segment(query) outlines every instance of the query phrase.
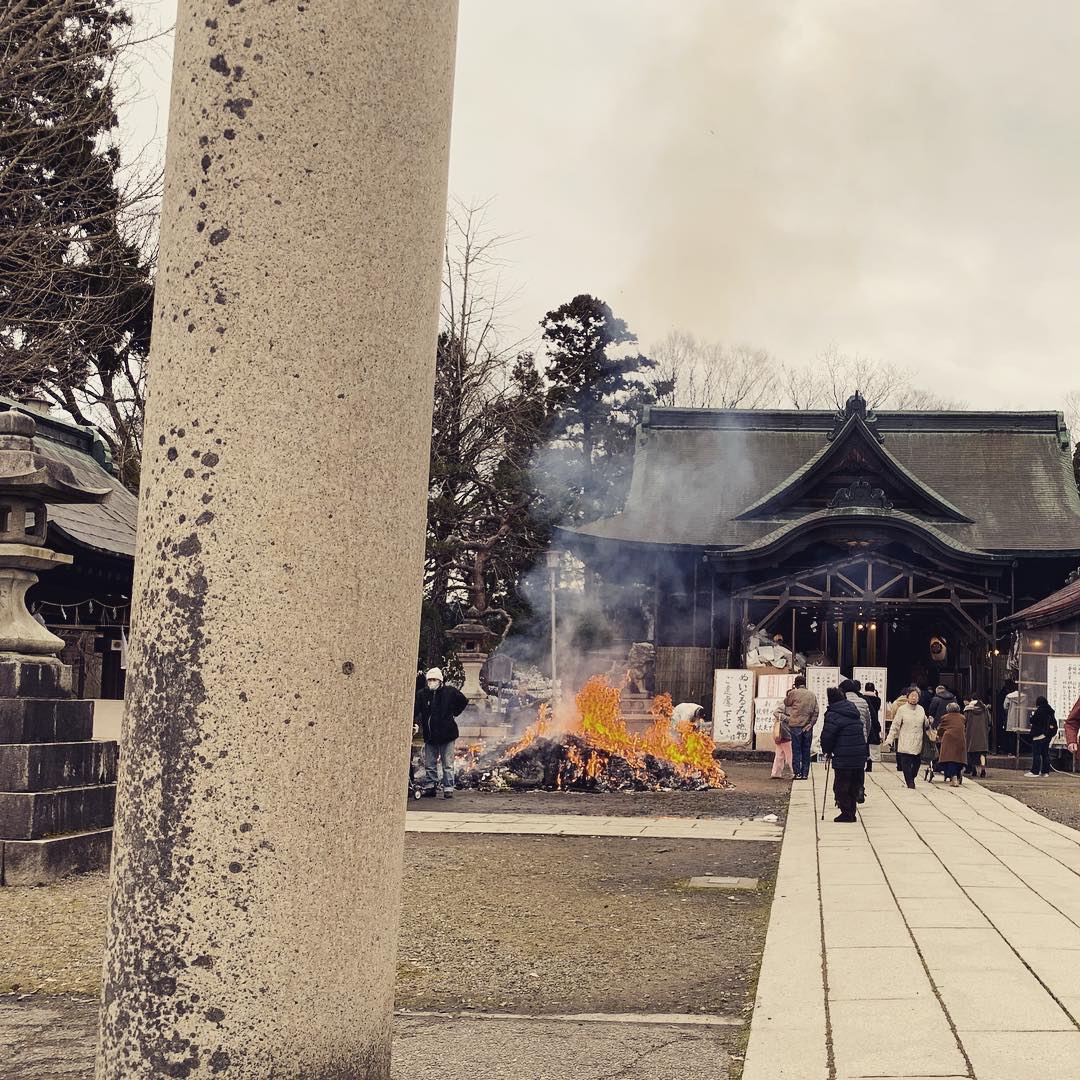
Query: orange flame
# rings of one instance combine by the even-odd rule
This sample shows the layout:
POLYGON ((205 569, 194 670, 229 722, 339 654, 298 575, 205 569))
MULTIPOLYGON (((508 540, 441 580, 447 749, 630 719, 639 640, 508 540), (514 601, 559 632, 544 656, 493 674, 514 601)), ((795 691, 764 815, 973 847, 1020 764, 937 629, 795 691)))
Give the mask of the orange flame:
MULTIPOLYGON (((541 705, 537 720, 505 754, 509 757, 531 745, 536 739, 565 733, 576 735, 586 743, 584 752, 572 743, 567 745, 564 769, 590 780, 598 778, 606 766, 606 756, 617 755, 627 763, 635 776, 644 781, 648 778, 650 756, 669 766, 678 776, 714 787, 726 786, 726 775, 712 754, 716 745, 710 736, 688 723, 681 723, 674 730, 671 721, 673 705, 670 693, 655 696, 650 711, 654 721, 651 728, 640 736, 629 731, 621 711, 621 689, 610 685, 604 676, 595 676, 575 695, 576 710, 563 709, 556 722, 548 705, 541 705)), ((563 787, 562 769, 555 786, 563 787)))

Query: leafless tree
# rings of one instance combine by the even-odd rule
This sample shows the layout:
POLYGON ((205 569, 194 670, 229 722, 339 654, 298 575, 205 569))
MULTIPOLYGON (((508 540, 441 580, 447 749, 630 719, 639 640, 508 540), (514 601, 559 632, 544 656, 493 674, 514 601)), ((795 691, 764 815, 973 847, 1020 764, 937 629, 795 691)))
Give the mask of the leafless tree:
POLYGON ((505 338, 502 325, 511 296, 502 287, 502 251, 507 239, 492 233, 486 222, 486 205, 467 206, 457 203, 449 211, 445 249, 442 327, 438 344, 430 474, 426 588, 429 600, 440 608, 456 598, 467 598, 470 606, 490 615, 506 613, 491 606, 493 587, 513 576, 514 568, 528 558, 536 542, 528 511, 536 496, 528 479, 532 454, 542 434, 544 415, 541 375, 521 340, 505 338))
POLYGON ((160 171, 140 166, 123 168, 111 134, 117 122, 114 89, 118 61, 132 44, 129 15, 117 0, 14 0, 0 8, 0 392, 18 395, 31 389, 44 394, 80 423, 99 423, 126 480, 135 485, 141 445, 143 363, 148 345, 152 299, 152 251, 160 192, 160 171))
POLYGON ((659 404, 723 409, 764 407, 776 401, 778 385, 778 365, 766 351, 746 345, 731 345, 701 340, 686 332, 674 330, 651 350, 651 357, 658 363, 654 372, 656 384, 671 387, 661 398, 659 404))

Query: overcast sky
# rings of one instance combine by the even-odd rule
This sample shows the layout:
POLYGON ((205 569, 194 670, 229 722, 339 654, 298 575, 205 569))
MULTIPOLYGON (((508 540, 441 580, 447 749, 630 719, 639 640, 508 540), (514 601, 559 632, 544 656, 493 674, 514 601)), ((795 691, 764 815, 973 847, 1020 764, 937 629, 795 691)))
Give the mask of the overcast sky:
MULTIPOLYGON (((808 359, 831 345, 915 369, 925 387, 980 408, 1060 408, 1065 391, 1080 387, 1080 7, 1070 0, 631 0, 462 0, 449 190, 466 203, 490 200, 490 227, 517 238, 505 249, 507 282, 518 289, 510 331, 530 335, 544 312, 583 290, 605 298, 649 347, 671 328, 764 348, 788 362, 808 359)), ((168 89, 168 48, 149 45, 129 76, 135 102, 125 114, 125 134, 133 147, 164 131, 168 89)), ((139 0, 136 11, 147 26, 170 24, 176 0, 139 0)))

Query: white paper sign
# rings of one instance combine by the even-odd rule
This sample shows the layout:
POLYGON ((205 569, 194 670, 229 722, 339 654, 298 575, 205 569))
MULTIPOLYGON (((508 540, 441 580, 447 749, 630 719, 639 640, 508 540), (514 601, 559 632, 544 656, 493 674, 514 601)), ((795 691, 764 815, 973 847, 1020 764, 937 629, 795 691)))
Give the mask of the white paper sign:
POLYGON ((864 692, 868 682, 873 683, 879 696, 884 701, 886 701, 888 680, 888 669, 883 667, 854 667, 852 678, 860 682, 864 692))
POLYGON ((775 675, 759 675, 757 681, 756 696, 763 698, 784 698, 788 690, 793 686, 796 675, 792 674, 779 674, 775 675))
POLYGON ((754 692, 754 673, 743 669, 714 669, 713 719, 713 740, 720 745, 748 747, 752 734, 752 712, 754 692))
POLYGON ((1047 658, 1047 699, 1054 710, 1058 721, 1058 735, 1054 741, 1054 745, 1064 745, 1064 721, 1080 697, 1080 656, 1052 656, 1047 658))
POLYGON ((820 754, 820 734, 828 703, 827 694, 828 687, 836 687, 842 678, 839 667, 828 667, 808 665, 806 669, 807 689, 814 693, 818 702, 818 718, 813 731, 811 750, 813 754, 820 754))
POLYGON ((771 734, 773 729, 773 720, 776 709, 783 704, 785 698, 756 697, 754 701, 754 731, 758 734, 771 734))

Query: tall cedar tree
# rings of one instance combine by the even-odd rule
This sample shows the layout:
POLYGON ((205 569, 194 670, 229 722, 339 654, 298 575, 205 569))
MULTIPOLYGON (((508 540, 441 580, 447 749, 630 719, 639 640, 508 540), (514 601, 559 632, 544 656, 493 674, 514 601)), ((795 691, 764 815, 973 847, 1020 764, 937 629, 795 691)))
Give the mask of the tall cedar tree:
POLYGON ((565 491, 564 520, 571 522, 589 521, 616 512, 624 502, 633 456, 634 432, 644 406, 656 402, 657 396, 670 392, 670 387, 647 376, 657 363, 643 355, 622 351, 621 347, 635 345, 638 339, 604 301, 584 293, 547 314, 541 322, 548 360, 546 399, 552 445, 545 462, 552 489, 565 491))
POLYGON ((141 385, 141 363, 149 344, 152 305, 151 275, 137 243, 120 234, 125 201, 118 185, 119 152, 108 137, 118 123, 111 79, 119 37, 130 25, 130 16, 118 0, 31 0, 6 5, 0 15, 0 392, 15 395, 37 388, 81 422, 102 419, 128 482, 135 482, 141 437, 141 385))

